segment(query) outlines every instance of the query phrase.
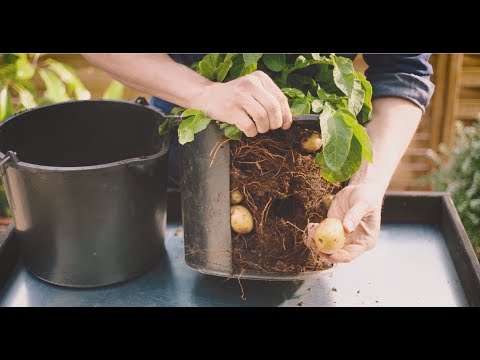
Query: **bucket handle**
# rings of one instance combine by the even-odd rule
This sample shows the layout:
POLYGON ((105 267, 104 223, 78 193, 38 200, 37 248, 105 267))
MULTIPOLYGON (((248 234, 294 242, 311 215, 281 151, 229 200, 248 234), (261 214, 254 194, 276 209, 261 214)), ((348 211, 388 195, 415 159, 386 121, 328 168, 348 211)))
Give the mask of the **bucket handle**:
POLYGON ((18 163, 19 161, 16 152, 12 151, 7 151, 6 155, 1 152, 0 153, 0 167, 4 166, 8 161, 10 161, 14 163, 18 163))

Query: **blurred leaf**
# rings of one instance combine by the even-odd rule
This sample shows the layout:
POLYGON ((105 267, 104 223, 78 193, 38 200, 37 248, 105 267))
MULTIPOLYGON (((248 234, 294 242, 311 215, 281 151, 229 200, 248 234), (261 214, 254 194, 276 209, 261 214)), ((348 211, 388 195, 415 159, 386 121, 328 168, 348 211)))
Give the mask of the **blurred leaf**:
POLYGON ((59 62, 49 58, 46 62, 49 69, 59 76, 62 81, 73 89, 73 91, 77 100, 87 100, 91 98, 91 95, 82 82, 78 77, 73 69, 59 62))
MULTIPOLYGON (((37 102, 36 102, 34 94, 32 94, 30 90, 23 86, 20 82, 12 83, 12 87, 18 95, 18 98, 23 108, 29 109, 38 106, 37 102)), ((19 110, 18 108, 17 111, 19 110)))
POLYGON ((61 80, 53 71, 46 69, 40 69, 39 74, 45 84, 46 90, 44 94, 45 98, 53 103, 66 101, 71 100, 67 93, 64 83, 61 80))
POLYGON ((35 72, 35 66, 32 65, 29 61, 27 57, 23 57, 19 57, 15 63, 16 67, 16 75, 18 79, 27 80, 31 79, 34 76, 35 72))
POLYGON ((124 94, 124 85, 119 82, 115 80, 113 80, 108 87, 104 93, 102 97, 104 99, 119 100, 123 98, 124 94))
POLYGON ((2 121, 11 116, 14 112, 13 106, 12 105, 11 98, 8 85, 5 85, 0 91, 0 121, 2 121))

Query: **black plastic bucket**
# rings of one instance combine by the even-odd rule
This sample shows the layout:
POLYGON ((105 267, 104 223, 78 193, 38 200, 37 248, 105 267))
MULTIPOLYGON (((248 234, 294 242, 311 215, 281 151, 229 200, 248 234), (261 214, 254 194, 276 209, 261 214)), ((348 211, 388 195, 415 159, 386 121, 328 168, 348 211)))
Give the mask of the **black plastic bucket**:
POLYGON ((0 125, 0 158, 4 164, 2 168, 4 183, 12 211, 25 265, 33 274, 46 281, 64 286, 91 287, 111 284, 127 280, 143 273, 162 257, 166 222, 166 197, 168 137, 158 135, 158 126, 164 119, 161 113, 140 98, 137 102, 95 100, 59 103, 29 110, 14 116, 0 125))

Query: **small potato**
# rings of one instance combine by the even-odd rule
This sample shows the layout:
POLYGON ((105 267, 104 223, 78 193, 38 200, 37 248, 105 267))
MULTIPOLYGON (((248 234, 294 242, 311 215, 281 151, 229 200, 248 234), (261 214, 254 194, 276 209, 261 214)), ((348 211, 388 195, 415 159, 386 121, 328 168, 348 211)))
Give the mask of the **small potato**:
POLYGON ((317 250, 325 254, 333 254, 344 246, 345 242, 345 234, 342 223, 339 219, 333 218, 326 218, 320 223, 315 231, 313 238, 317 250))
POLYGON ((311 135, 301 140, 301 146, 303 151, 311 153, 318 151, 322 146, 323 143, 319 133, 314 131, 311 135))
POLYGON ((334 198, 334 195, 332 194, 327 194, 322 197, 322 201, 326 208, 329 209, 331 205, 334 198))
POLYGON ((231 208, 231 226, 234 231, 240 234, 248 234, 253 230, 254 222, 253 218, 249 210, 245 207, 241 205, 232 205, 231 208))
POLYGON ((230 195, 231 195, 230 201, 231 199, 231 204, 240 204, 243 199, 243 196, 241 192, 237 189, 238 190, 231 191, 230 195))

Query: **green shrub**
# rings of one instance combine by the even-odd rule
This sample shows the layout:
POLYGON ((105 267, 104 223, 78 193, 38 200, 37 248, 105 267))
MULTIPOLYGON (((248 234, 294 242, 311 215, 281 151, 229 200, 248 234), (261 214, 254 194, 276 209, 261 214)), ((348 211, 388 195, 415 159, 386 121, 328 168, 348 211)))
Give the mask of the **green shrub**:
POLYGON ((480 259, 480 120, 470 126, 465 126, 460 122, 456 123, 458 135, 454 146, 450 149, 443 145, 441 145, 439 150, 440 154, 449 158, 449 162, 442 162, 439 156, 436 156, 436 161, 438 165, 438 169, 428 178, 435 190, 450 192, 466 230, 478 256, 480 259))
MULTIPOLYGON (((90 99, 91 95, 89 91, 78 77, 74 69, 43 54, 35 53, 28 54, 19 53, 15 54, 3 54, 0 58, 0 123, 19 111, 43 105, 76 99, 77 100, 85 100, 90 99)), ((113 80, 104 93, 102 98, 113 99, 123 99, 123 85, 113 80)), ((2 184, 0 182, 0 216, 10 216, 10 212, 2 184)))

